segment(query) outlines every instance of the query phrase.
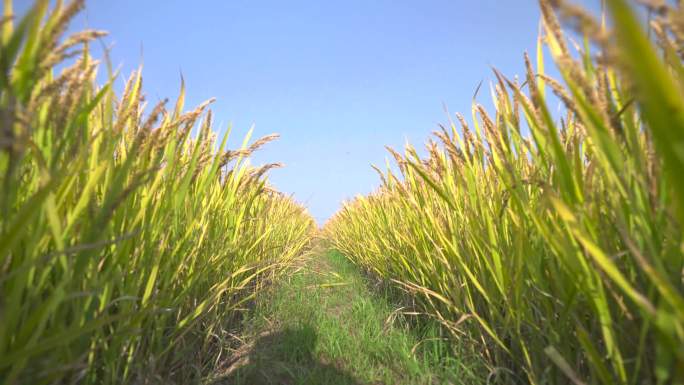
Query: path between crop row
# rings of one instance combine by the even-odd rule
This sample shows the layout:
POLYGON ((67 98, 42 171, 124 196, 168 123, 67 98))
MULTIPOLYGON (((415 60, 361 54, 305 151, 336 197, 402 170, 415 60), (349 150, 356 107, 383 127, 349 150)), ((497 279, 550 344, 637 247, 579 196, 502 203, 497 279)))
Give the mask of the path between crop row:
POLYGON ((466 365, 449 350, 449 345, 439 334, 439 328, 432 324, 409 328, 405 316, 400 314, 398 305, 392 306, 385 295, 371 289, 362 274, 340 254, 319 248, 306 256, 302 264, 273 285, 266 294, 262 294, 246 322, 242 346, 237 349, 222 371, 220 378, 213 382, 218 384, 271 385, 303 385, 330 384, 343 385, 448 384, 477 383, 472 366, 466 365))

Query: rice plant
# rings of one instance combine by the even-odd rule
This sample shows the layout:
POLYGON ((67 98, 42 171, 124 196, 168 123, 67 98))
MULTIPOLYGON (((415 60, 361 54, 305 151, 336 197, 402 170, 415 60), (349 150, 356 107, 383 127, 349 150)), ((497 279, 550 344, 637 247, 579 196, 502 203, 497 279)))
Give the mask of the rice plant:
POLYGON ((315 225, 308 213, 291 199, 271 189, 264 175, 274 164, 256 168, 248 165, 248 155, 276 136, 272 135, 249 144, 249 135, 239 150, 226 150, 227 133, 218 142, 207 103, 184 113, 184 87, 172 109, 163 101, 146 109, 140 70, 131 75, 120 98, 112 90, 116 75, 109 70, 109 80, 101 86, 94 81, 101 62, 90 56, 89 45, 104 34, 93 29, 62 37, 69 20, 81 9, 83 1, 59 2, 51 9, 49 0, 38 0, 20 20, 12 12, 12 0, 5 0, 0 39, 0 384, 83 383, 197 383, 218 364, 239 307, 259 289, 259 278, 278 272, 307 244, 315 225))
POLYGON ((376 193, 348 202, 324 228, 333 245, 357 264, 402 288, 414 298, 418 309, 439 320, 460 343, 469 343, 487 359, 491 370, 489 380, 503 383, 654 384, 684 383, 684 240, 684 69, 682 62, 684 8, 664 2, 649 2, 652 23, 644 27, 635 8, 623 0, 606 0, 610 23, 562 0, 541 0, 542 26, 535 63, 525 54, 527 72, 523 82, 494 70, 494 113, 474 102, 470 123, 461 115, 433 135, 423 159, 411 145, 402 153, 390 149, 397 169, 379 170, 382 185, 376 193), (544 72, 544 54, 550 54, 563 79, 554 79, 544 72), (555 114, 555 100, 563 104, 563 113, 555 114), (574 33, 566 34, 561 25, 570 25, 574 33))

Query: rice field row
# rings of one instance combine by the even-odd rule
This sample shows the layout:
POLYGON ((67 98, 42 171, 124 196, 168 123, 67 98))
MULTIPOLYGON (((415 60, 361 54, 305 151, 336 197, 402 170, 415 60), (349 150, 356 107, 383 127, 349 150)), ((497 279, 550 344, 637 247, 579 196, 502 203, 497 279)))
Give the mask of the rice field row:
POLYGON ((488 362, 490 381, 501 383, 663 384, 684 383, 684 242, 684 67, 682 61, 684 8, 664 2, 649 2, 651 19, 648 34, 635 8, 624 0, 606 0, 608 22, 563 1, 541 0, 542 26, 536 61, 525 55, 526 77, 518 81, 494 70, 492 92, 496 109, 490 112, 474 101, 471 120, 459 115, 430 139, 423 157, 410 145, 402 152, 388 149, 396 162, 385 170, 377 168, 383 185, 375 192, 347 203, 324 228, 334 247, 364 269, 402 289, 414 302, 415 310, 440 321, 458 343, 470 346, 488 362), (545 73, 544 56, 550 55, 562 78, 556 80, 545 73), (562 104, 562 113, 556 114, 556 103, 562 104))
POLYGON ((228 134, 219 139, 215 133, 208 102, 187 111, 184 106, 184 87, 174 105, 164 102, 146 107, 140 70, 131 75, 120 97, 112 90, 116 76, 108 65, 108 82, 99 86, 94 80, 103 63, 91 56, 89 46, 103 34, 93 29, 62 37, 68 22, 83 6, 83 1, 59 2, 51 9, 49 0, 39 0, 22 19, 12 18, 12 0, 5 0, 0 36, 0 384, 82 383, 87 384, 156 383, 200 383, 226 349, 224 345, 241 305, 260 290, 261 282, 275 274, 306 246, 316 225, 305 209, 270 187, 265 175, 277 163, 256 168, 246 162, 251 153, 273 139, 273 135, 250 142, 249 135, 237 150, 226 149, 228 134))

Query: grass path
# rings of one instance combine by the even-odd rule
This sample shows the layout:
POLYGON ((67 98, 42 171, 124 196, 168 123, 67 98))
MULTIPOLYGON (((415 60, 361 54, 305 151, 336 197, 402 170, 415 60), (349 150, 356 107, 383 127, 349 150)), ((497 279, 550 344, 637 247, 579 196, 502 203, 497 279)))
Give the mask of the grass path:
POLYGON ((246 322, 244 344, 227 363, 221 379, 214 383, 251 385, 272 384, 303 385, 330 384, 349 385, 374 384, 450 384, 475 383, 471 365, 463 365, 463 358, 457 360, 454 353, 448 351, 448 345, 439 335, 439 329, 432 325, 408 328, 405 317, 395 310, 386 297, 369 288, 367 280, 341 255, 328 251, 313 251, 298 268, 273 285, 268 294, 262 295, 246 322))

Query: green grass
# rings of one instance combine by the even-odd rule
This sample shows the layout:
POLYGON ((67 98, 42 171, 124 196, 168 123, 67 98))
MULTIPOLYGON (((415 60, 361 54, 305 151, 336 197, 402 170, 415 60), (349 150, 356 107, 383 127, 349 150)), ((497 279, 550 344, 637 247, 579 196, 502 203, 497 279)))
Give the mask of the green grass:
POLYGON ((481 383, 487 372, 478 371, 478 358, 466 356, 453 351, 453 346, 440 335, 440 328, 435 322, 421 322, 419 326, 395 310, 401 308, 392 301, 395 296, 370 287, 367 279, 338 252, 323 251, 310 257, 295 273, 283 276, 266 295, 260 297, 246 324, 246 345, 237 350, 235 362, 221 381, 238 384, 338 384, 342 385, 365 384, 456 384, 481 383))

